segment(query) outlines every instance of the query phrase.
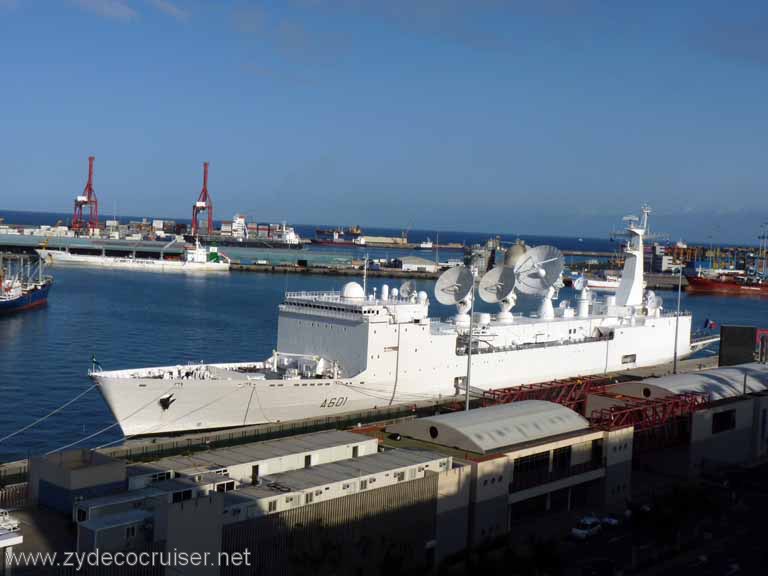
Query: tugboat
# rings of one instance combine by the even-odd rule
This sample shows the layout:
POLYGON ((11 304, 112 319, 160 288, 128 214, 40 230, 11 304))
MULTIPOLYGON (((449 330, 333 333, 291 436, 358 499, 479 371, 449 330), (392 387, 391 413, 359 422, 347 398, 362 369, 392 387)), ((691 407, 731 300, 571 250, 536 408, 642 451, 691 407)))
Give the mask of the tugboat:
POLYGON ((28 257, 18 256, 6 257, 4 266, 2 256, 0 256, 0 315, 8 314, 45 305, 50 288, 53 283, 52 277, 42 275, 43 262, 38 258, 36 267, 37 275, 33 279, 31 260, 27 262, 28 257))

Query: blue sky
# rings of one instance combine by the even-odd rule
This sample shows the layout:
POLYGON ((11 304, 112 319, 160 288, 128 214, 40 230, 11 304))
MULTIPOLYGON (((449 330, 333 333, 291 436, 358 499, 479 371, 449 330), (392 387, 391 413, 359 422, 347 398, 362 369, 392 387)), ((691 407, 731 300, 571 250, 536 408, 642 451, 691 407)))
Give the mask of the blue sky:
POLYGON ((67 211, 85 183, 88 154, 96 155, 96 190, 103 212, 187 217, 201 185, 202 161, 211 161, 210 186, 217 218, 244 211, 259 219, 319 223, 603 236, 618 217, 648 202, 655 208, 657 227, 690 240, 752 241, 768 214, 765 202, 768 141, 768 2, 607 2, 567 0, 285 0, 281 2, 174 0, 0 0, 0 119, 0 209, 67 211))

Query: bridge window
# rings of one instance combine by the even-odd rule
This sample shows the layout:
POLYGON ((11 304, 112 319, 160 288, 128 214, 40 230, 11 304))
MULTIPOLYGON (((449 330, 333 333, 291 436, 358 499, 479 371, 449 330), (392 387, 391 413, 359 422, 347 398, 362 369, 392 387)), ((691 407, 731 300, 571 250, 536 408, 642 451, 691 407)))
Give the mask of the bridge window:
POLYGON ((629 354, 631 355, 626 355, 622 356, 622 364, 628 364, 635 363, 636 361, 636 354, 629 354))

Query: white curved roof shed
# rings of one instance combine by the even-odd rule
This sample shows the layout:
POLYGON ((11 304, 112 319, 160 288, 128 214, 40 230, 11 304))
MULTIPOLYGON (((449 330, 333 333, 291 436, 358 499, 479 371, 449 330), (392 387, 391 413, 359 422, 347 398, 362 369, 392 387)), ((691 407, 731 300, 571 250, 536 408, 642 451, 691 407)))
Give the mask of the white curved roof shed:
POLYGON ((621 383, 611 386, 611 392, 643 398, 656 399, 688 392, 704 393, 709 394, 713 401, 736 397, 748 393, 763 392, 768 389, 768 366, 760 363, 750 363, 741 365, 725 367, 697 372, 693 372, 648 379, 642 381, 621 383))
POLYGON ((500 448, 582 430, 589 429, 589 422, 573 410, 559 404, 536 400, 529 400, 490 407, 445 414, 402 422, 387 427, 388 432, 399 433, 404 436, 444 446, 477 453, 486 453, 500 448))

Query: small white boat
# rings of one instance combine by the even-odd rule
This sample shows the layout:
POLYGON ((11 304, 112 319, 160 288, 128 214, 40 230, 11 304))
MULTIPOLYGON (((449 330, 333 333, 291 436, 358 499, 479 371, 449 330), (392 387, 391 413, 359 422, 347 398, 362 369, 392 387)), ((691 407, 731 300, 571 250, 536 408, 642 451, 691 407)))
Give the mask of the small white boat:
POLYGON ((204 247, 197 242, 194 248, 186 248, 182 259, 153 258, 135 257, 130 253, 123 256, 116 256, 79 254, 63 250, 37 249, 38 255, 51 265, 56 266, 84 266, 157 272, 174 272, 193 273, 226 272, 230 270, 230 259, 219 251, 217 247, 204 247))
POLYGON ((433 242, 432 242, 431 238, 428 237, 427 239, 419 243, 417 247, 420 250, 432 250, 434 246, 433 242))

